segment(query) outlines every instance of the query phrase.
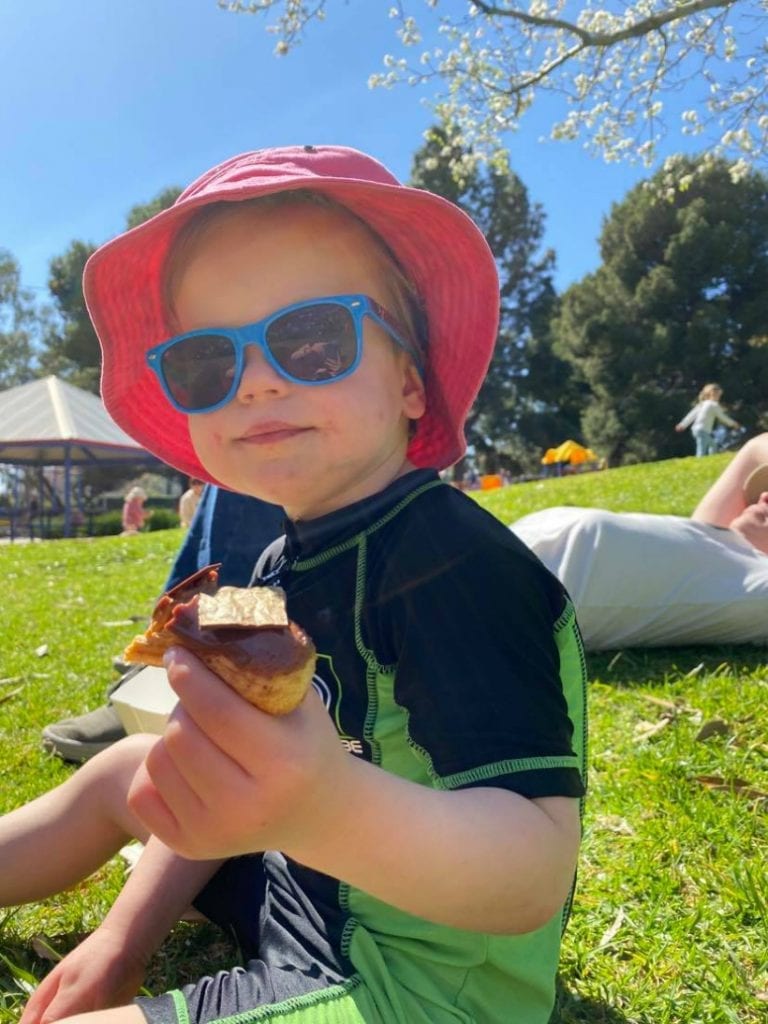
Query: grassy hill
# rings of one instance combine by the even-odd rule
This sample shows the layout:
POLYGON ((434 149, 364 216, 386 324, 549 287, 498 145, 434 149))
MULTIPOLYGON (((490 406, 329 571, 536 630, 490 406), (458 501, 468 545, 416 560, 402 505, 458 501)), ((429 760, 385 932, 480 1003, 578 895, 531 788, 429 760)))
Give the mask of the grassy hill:
POLYGON ((730 460, 731 455, 720 455, 702 459, 689 458, 666 460, 662 462, 641 464, 604 471, 533 481, 492 491, 477 493, 478 500, 503 521, 509 523, 525 514, 556 505, 591 506, 618 512, 652 512, 660 514, 689 515, 700 498, 730 460))
MULTIPOLYGON (((590 657, 591 773, 585 837, 576 905, 565 937, 558 1023, 617 1024, 759 1024, 768 1012, 768 798, 768 701, 768 676, 763 648, 735 647, 619 652, 590 657)), ((110 663, 148 614, 182 534, 174 530, 128 538, 112 537, 1 548, 4 591, 0 640, 0 814, 62 781, 74 770, 39 749, 42 725, 100 704, 112 675, 110 663)), ((684 459, 517 485, 476 497, 506 524, 526 513, 555 504, 593 505, 615 510, 688 514, 729 456, 684 459)), ((39 905, 0 913, 0 1024, 18 1020, 27 988, 49 968, 39 936, 61 954, 98 923, 123 880, 123 861, 117 859, 76 890, 39 905)), ((234 952, 213 928, 180 924, 153 962, 147 984, 154 993, 231 962, 234 952)))

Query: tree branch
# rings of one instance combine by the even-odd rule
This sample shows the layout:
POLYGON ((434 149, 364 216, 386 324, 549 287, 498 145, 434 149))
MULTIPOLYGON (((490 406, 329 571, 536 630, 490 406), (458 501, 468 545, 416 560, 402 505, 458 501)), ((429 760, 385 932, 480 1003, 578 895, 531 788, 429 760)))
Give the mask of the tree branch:
POLYGON ((657 30, 670 23, 684 19, 708 10, 730 7, 739 0, 689 0, 685 3, 675 4, 669 10, 651 15, 625 28, 612 32, 593 32, 566 20, 554 17, 534 15, 514 8, 501 8, 484 0, 472 0, 473 5, 486 15, 512 19, 534 27, 556 29, 575 35, 583 44, 581 48, 602 47, 609 47, 632 38, 639 38, 657 30))

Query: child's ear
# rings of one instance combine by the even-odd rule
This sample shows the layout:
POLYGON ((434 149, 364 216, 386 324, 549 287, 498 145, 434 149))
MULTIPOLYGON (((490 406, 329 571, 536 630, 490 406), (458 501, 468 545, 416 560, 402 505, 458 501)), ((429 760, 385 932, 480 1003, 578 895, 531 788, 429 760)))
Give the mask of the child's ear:
POLYGON ((426 397, 425 386, 422 378, 411 359, 407 357, 404 359, 403 386, 402 394, 403 400, 403 411, 407 419, 416 420, 424 415, 426 408, 426 397))

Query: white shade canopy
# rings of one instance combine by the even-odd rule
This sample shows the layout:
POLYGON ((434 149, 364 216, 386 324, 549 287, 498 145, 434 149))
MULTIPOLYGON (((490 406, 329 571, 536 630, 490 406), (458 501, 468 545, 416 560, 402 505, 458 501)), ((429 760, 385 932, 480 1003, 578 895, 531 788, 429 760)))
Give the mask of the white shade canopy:
MULTIPOLYGON (((99 397, 50 375, 0 392, 0 464, 38 467, 41 475, 44 467, 64 466, 64 492, 63 497, 64 537, 72 534, 73 499, 71 473, 74 467, 100 466, 155 467, 163 465, 158 459, 131 439, 112 419, 106 411, 99 397)), ((11 519, 11 537, 16 527, 11 519)))
POLYGON ((43 466, 136 463, 159 464, 159 460, 135 442, 112 420, 98 397, 52 375, 0 392, 0 463, 43 466))

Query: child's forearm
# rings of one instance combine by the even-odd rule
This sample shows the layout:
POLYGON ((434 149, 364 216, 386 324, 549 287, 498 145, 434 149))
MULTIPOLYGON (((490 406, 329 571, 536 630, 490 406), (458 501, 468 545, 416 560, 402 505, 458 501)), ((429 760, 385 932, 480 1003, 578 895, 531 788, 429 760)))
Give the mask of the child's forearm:
POLYGON ((149 842, 101 926, 122 935, 126 950, 130 950, 134 957, 146 963, 159 947, 174 925, 220 865, 221 861, 193 861, 185 859, 174 853, 153 837, 149 842))
POLYGON ((577 800, 559 796, 532 801, 511 792, 491 787, 441 793, 403 780, 365 763, 354 762, 351 785, 340 788, 337 801, 321 837, 314 837, 310 847, 290 851, 296 858, 410 913, 452 926, 499 933, 520 933, 533 930, 548 921, 563 905, 574 876, 580 829, 577 800))

